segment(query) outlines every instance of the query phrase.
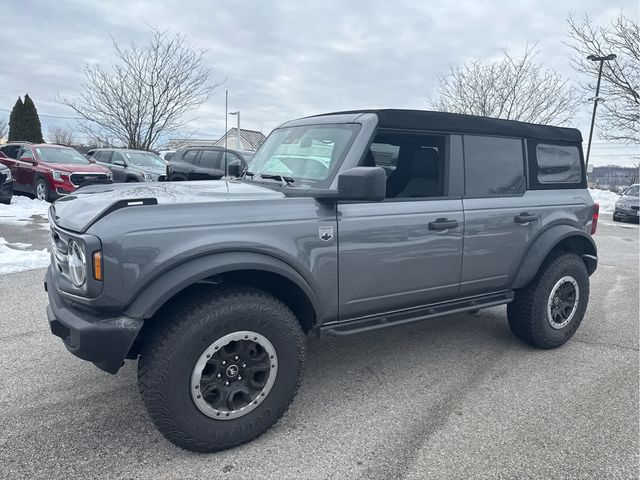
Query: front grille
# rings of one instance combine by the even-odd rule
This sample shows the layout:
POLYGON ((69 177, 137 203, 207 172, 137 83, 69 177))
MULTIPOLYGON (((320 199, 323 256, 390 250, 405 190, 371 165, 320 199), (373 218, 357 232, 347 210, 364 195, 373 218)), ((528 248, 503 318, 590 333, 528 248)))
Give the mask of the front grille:
POLYGON ((100 173, 74 173, 70 175, 70 180, 73 185, 78 187, 85 184, 96 183, 104 183, 108 181, 106 174, 100 173))

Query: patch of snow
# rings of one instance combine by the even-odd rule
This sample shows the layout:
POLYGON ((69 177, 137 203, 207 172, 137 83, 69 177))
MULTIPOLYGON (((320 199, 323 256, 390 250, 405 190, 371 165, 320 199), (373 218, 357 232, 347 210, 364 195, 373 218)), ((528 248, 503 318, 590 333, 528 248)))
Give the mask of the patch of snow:
POLYGON ((14 195, 9 205, 0 204, 0 224, 25 225, 32 222, 36 219, 40 221, 39 224, 48 229, 48 222, 40 223, 47 218, 47 212, 49 207, 49 203, 40 200, 27 198, 29 197, 14 195))
POLYGON ((0 275, 34 269, 45 268, 49 265, 50 260, 50 256, 47 249, 37 250, 26 250, 31 244, 17 243, 13 244, 6 241, 4 238, 0 237, 0 275))
POLYGON ((615 204, 620 197, 621 196, 613 192, 607 190, 593 189, 590 188, 589 191, 592 197, 595 202, 599 203, 600 207, 600 213, 613 213, 615 206, 615 204))

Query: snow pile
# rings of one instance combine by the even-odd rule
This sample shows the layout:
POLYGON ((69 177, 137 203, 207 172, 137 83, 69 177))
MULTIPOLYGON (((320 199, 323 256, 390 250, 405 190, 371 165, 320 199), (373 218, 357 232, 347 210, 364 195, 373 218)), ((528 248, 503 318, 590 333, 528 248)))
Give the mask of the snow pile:
POLYGON ((606 190, 592 189, 590 187, 589 191, 592 197, 595 202, 599 203, 600 207, 600 213, 613 213, 615 204, 620 197, 620 195, 610 191, 606 190))
MULTIPOLYGON (((14 195, 11 201, 10 205, 0 204, 0 224, 25 225, 33 221, 33 216, 39 216, 43 219, 47 219, 47 212, 49 205, 47 202, 22 196, 14 195)), ((48 229, 48 223, 41 224, 48 229)))
POLYGON ((0 275, 34 269, 45 268, 49 265, 50 258, 47 249, 37 250, 27 250, 32 244, 16 243, 8 243, 4 238, 0 237, 0 275))

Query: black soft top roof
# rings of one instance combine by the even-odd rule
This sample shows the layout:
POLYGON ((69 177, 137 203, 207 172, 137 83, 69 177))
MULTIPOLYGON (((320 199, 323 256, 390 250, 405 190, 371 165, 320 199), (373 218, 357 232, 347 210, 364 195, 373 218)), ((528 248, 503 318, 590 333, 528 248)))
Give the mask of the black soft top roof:
POLYGON ((419 110, 379 109, 362 110, 335 112, 321 115, 356 114, 373 113, 377 115, 379 119, 378 128, 406 129, 451 132, 470 133, 491 135, 521 137, 552 141, 558 141, 576 143, 582 143, 582 135, 578 129, 535 124, 508 120, 453 113, 419 110))

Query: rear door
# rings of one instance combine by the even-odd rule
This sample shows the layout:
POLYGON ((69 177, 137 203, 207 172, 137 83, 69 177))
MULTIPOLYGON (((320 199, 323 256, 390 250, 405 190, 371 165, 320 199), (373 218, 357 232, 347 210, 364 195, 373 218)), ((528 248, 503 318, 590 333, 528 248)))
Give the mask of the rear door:
POLYGON ((27 145, 23 145, 18 158, 17 164, 16 179, 15 183, 18 183, 20 189, 29 191, 33 188, 34 180, 34 172, 35 168, 34 163, 35 159, 33 149, 27 145))
POLYGON ((465 222, 464 247, 460 295, 466 296, 491 292, 509 288, 509 282, 531 240, 541 228, 541 211, 538 205, 536 191, 527 191, 526 184, 525 147, 523 139, 472 135, 464 135, 465 186, 464 208, 465 222))
POLYGON ((223 151, 217 150, 202 150, 189 179, 194 180, 205 180, 220 179, 224 174, 224 167, 222 164, 223 159, 222 157, 223 151))
POLYGON ((372 145, 372 153, 362 160, 361 166, 381 166, 388 172, 387 185, 387 198, 381 202, 347 202, 338 204, 339 276, 340 319, 347 320, 394 311, 411 309, 454 298, 458 294, 462 257, 464 222, 461 197, 462 185, 462 154, 461 137, 424 134, 379 132, 372 145))

